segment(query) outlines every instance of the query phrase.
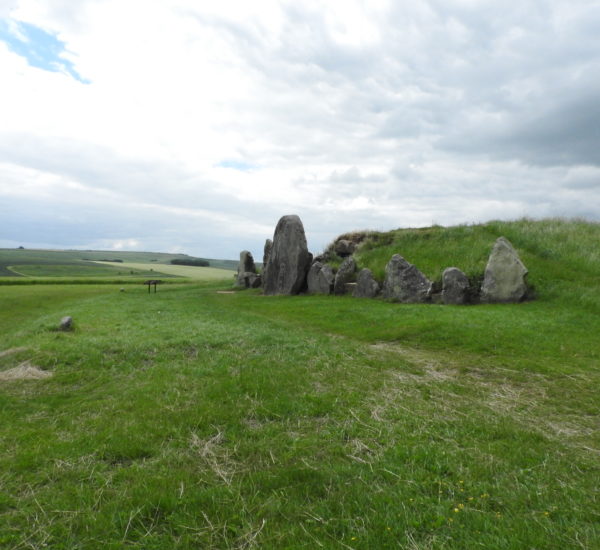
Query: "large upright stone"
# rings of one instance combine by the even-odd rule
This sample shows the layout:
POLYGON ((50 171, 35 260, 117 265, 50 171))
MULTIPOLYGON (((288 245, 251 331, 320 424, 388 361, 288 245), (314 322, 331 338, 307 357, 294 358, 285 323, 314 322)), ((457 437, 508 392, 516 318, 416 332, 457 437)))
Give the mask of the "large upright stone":
POLYGON ((463 305, 468 303, 469 295, 469 281, 466 275, 459 269, 455 267, 450 267, 444 270, 442 278, 442 300, 444 304, 451 305, 463 305))
POLYGON ((312 265, 308 273, 307 279, 308 291, 314 294, 330 294, 332 290, 335 276, 331 267, 327 264, 323 264, 316 260, 312 265))
POLYGON ((273 245, 273 241, 270 239, 266 239, 263 252, 262 278, 264 282, 267 276, 267 268, 269 259, 272 249, 273 245))
POLYGON ((346 283, 350 282, 356 270, 356 263, 353 257, 349 256, 344 259, 337 271, 334 283, 334 294, 339 295, 345 294, 347 290, 346 283))
POLYGON ((425 302, 429 299, 432 288, 432 282, 421 272, 413 265, 406 260, 399 254, 394 254, 386 266, 386 274, 383 287, 383 297, 385 298, 404 303, 416 303, 425 302))
POLYGON ((373 276, 371 270, 364 268, 359 273, 357 277, 357 285, 353 294, 354 297, 373 298, 377 296, 380 290, 380 286, 373 276))
POLYGON ((488 303, 501 303, 518 302, 524 299, 527 293, 526 277, 528 272, 510 242, 505 237, 501 237, 496 240, 485 270, 484 279, 481 290, 481 301, 488 303))
POLYGON ((305 288, 307 274, 312 257, 308 250, 303 224, 297 215, 288 215, 282 217, 276 226, 271 253, 270 252, 263 280, 263 286, 265 295, 286 294, 297 294, 305 288))
POLYGON ((248 251, 245 250, 240 253, 240 258, 237 271, 236 284, 237 286, 246 287, 255 287, 256 281, 261 279, 257 278, 257 274, 254 260, 252 254, 248 251))
POLYGON ((270 239, 266 239, 264 247, 263 256, 263 270, 266 265, 267 265, 272 249, 273 245, 273 241, 270 239))

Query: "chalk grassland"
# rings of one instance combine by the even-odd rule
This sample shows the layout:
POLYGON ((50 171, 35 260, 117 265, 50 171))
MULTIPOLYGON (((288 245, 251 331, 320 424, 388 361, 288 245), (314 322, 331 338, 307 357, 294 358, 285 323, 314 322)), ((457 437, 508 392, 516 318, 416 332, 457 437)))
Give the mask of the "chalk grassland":
MULTIPOLYGON (((519 225, 487 226, 472 231, 489 248, 499 232, 526 245, 517 249, 527 260, 539 300, 521 304, 462 307, 398 304, 347 297, 264 297, 254 290, 222 295, 220 281, 165 286, 149 296, 144 288, 97 285, 0 286, 0 548, 248 548, 565 549, 600 548, 600 346, 599 259, 584 245, 598 236, 598 226, 555 221, 544 229, 529 221, 527 235, 520 235, 519 225), (27 363, 54 374, 50 379, 2 380, 2 373, 27 363), (72 334, 54 331, 59 318, 69 313, 76 321, 72 334), (580 241, 582 246, 573 250, 567 243, 580 241)), ((438 242, 429 235, 413 245, 420 258, 396 249, 418 266, 437 253, 438 242)), ((469 261, 456 257, 459 268, 469 261)))
POLYGON ((147 267, 140 269, 125 268, 122 264, 108 264, 104 265, 93 262, 65 264, 46 264, 38 265, 34 264, 10 266, 10 270, 15 274, 22 277, 33 278, 64 278, 69 279, 81 277, 90 278, 109 278, 113 279, 122 278, 141 278, 156 277, 162 273, 154 270, 154 264, 151 264, 147 267))
MULTIPOLYGON (((161 268, 169 266, 172 259, 190 259, 187 255, 141 252, 101 251, 69 250, 36 250, 14 249, 0 249, 0 280, 5 277, 50 277, 121 278, 142 277, 149 278, 153 271, 170 275, 161 268), (137 268, 124 269, 124 263, 134 263, 141 265, 137 268), (111 260, 102 264, 94 263, 111 260)), ((238 266, 236 262, 228 260, 209 260, 212 268, 233 270, 238 266)))
POLYGON ((382 233, 373 232, 357 253, 359 265, 372 269, 376 277, 383 281, 385 264, 394 253, 400 253, 433 280, 441 280, 442 271, 449 266, 457 266, 474 279, 483 274, 490 250, 490 244, 499 236, 506 236, 518 250, 525 263, 530 269, 532 280, 546 290, 549 284, 554 292, 555 276, 561 278, 570 270, 577 274, 574 279, 576 284, 591 276, 592 284, 600 266, 600 224, 577 220, 548 219, 539 221, 523 219, 518 221, 508 222, 497 221, 479 225, 466 225, 446 228, 439 226, 424 228, 399 230, 382 233), (538 265, 544 269, 536 269, 538 265))
MULTIPOLYGON (((120 265, 125 268, 140 271, 148 271, 149 268, 155 268, 159 273, 167 276, 182 277, 197 280, 230 280, 233 282, 234 271, 224 269, 209 267, 183 266, 179 265, 167 265, 153 266, 150 264, 130 262, 124 262, 120 265)), ((105 262, 95 262, 96 264, 107 265, 105 262)), ((158 278, 158 272, 153 275, 158 278)))

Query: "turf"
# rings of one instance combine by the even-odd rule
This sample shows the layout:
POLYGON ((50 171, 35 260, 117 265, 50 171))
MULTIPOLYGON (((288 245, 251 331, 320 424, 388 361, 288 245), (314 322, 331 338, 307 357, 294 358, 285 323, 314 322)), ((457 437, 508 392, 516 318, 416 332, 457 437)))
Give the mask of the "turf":
MULTIPOLYGON (((0 442, 0 548, 264 548, 551 549, 600 547, 600 430, 600 381, 597 259, 582 244, 596 237, 597 226, 555 221, 553 237, 548 229, 536 233, 536 223, 523 221, 500 228, 526 257, 539 299, 524 304, 459 307, 404 305, 345 297, 263 297, 256 291, 218 293, 227 287, 217 282, 164 286, 149 296, 144 288, 103 285, 0 286, 0 350, 28 347, 0 357, 0 372, 26 361, 54 373, 50 379, 0 382, 0 442), (61 316, 69 314, 75 319, 75 331, 66 334, 54 330, 61 316)), ((428 236, 416 247, 424 264, 440 243, 428 236)), ((496 235, 489 225, 482 229, 489 249, 496 235)), ((455 258, 468 267, 467 254, 455 258)))

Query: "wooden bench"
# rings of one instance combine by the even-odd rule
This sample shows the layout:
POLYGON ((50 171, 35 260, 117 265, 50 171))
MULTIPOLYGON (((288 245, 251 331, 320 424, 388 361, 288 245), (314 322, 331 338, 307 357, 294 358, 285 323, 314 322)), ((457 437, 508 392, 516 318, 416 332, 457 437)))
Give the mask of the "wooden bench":
POLYGON ((143 283, 144 284, 148 285, 148 293, 150 293, 150 289, 151 285, 154 285, 154 291, 156 294, 156 288, 158 284, 162 284, 164 282, 160 280, 148 280, 143 283))

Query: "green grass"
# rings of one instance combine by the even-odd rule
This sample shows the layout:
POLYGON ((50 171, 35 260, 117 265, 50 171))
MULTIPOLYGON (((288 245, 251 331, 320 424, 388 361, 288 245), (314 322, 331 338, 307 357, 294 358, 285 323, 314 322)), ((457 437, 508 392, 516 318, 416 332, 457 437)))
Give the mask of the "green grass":
MULTIPOLYGON (((54 277, 58 276, 77 277, 86 277, 145 276, 152 270, 158 272, 165 266, 171 267, 171 259, 187 259, 191 257, 181 254, 175 254, 144 252, 101 251, 79 250, 39 250, 17 249, 0 249, 0 281, 6 277, 54 277), (143 264, 142 273, 131 273, 123 268, 125 263, 132 263, 143 264), (101 270, 100 265, 94 262, 100 262, 110 260, 101 270)), ((209 260, 212 268, 228 270, 235 270, 238 263, 232 260, 209 260)))
MULTIPOLYGON (((521 222, 486 225, 479 238, 489 247, 499 231, 517 246, 536 283, 539 299, 525 304, 460 307, 398 304, 347 297, 264 297, 254 290, 220 295, 221 282, 163 286, 149 296, 144 288, 103 285, 0 286, 0 350, 24 346, 28 348, 0 358, 0 373, 26 360, 55 374, 51 379, 0 382, 0 548, 260 548, 555 549, 600 547, 600 442, 598 260, 587 246, 597 237, 597 226, 575 222, 521 222), (73 315, 76 329, 70 334, 54 330, 62 315, 73 315)), ((418 237, 405 257, 419 266, 435 253, 437 237, 418 237)), ((469 269, 472 246, 455 262, 469 269)), ((444 262, 441 254, 425 270, 444 262)))
MULTIPOLYGON (((11 269, 18 274, 28 277, 111 277, 159 277, 172 277, 163 271, 160 271, 149 268, 144 269, 129 267, 124 264, 110 265, 101 265, 96 263, 82 264, 67 264, 66 265, 54 264, 37 265, 33 264, 12 266, 11 269)), ((168 265, 164 267, 168 270, 168 265)))
POLYGON ((444 268, 451 266, 458 267, 471 276, 483 273, 492 244, 500 236, 506 236, 517 249, 532 272, 533 279, 538 275, 529 263, 534 262, 555 262, 563 267, 568 261, 574 269, 594 270, 600 262, 597 245, 600 234, 600 225, 588 222, 553 219, 538 221, 524 219, 514 222, 490 222, 485 224, 448 227, 437 226, 417 229, 401 229, 384 233, 375 233, 362 244, 357 255, 362 263, 371 268, 379 278, 383 280, 385 264, 393 254, 399 253, 416 265, 431 279, 440 279, 444 268))
MULTIPOLYGON (((159 271, 161 276, 170 277, 182 277, 197 280, 227 280, 233 282, 234 273, 230 270, 226 269, 210 267, 189 266, 177 265, 161 265, 154 268, 159 271)), ((128 269, 138 270, 147 272, 154 264, 149 264, 129 262, 125 262, 122 264, 118 264, 128 269)), ((155 272, 153 276, 159 276, 155 272)))

